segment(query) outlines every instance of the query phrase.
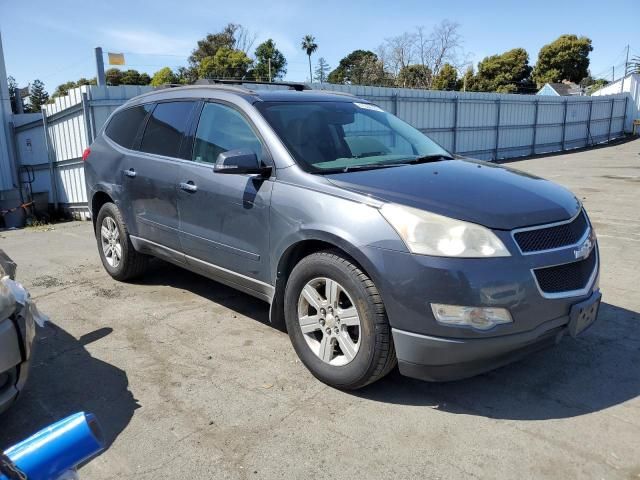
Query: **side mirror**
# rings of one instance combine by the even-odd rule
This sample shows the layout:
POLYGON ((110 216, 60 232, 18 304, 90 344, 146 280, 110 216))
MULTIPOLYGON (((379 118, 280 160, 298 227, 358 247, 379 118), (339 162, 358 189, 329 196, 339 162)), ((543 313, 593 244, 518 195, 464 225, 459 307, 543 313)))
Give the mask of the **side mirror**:
POLYGON ((220 153, 217 157, 213 172, 225 174, 259 174, 265 176, 271 174, 271 167, 262 166, 255 153, 249 149, 236 149, 220 153))

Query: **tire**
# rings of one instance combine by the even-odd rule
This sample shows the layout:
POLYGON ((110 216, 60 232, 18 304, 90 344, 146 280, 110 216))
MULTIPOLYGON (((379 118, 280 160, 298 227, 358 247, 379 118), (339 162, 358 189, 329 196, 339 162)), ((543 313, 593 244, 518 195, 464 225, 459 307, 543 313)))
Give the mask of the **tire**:
POLYGON ((390 372, 397 365, 391 330, 381 296, 371 279, 356 265, 340 252, 330 250, 312 254, 302 259, 293 269, 286 285, 284 305, 287 329, 295 351, 303 363, 317 379, 331 386, 345 390, 358 389, 378 380, 390 372), (354 312, 359 316, 354 320, 354 312))
POLYGON ((96 219, 95 230, 99 254, 105 269, 113 279, 121 281, 131 280, 142 275, 147 268, 149 257, 138 252, 134 248, 120 211, 114 203, 108 202, 101 207, 96 219), (106 241, 110 248, 105 248, 105 238, 106 232, 102 233, 104 227, 111 232, 111 238, 106 241))

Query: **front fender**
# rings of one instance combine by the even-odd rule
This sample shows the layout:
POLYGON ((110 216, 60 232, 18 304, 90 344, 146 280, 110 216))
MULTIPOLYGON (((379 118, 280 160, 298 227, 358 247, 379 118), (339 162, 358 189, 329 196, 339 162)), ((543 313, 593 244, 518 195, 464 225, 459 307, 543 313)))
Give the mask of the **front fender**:
POLYGON ((301 242, 310 240, 321 241, 334 245, 344 251, 360 264, 375 281, 378 270, 365 253, 364 246, 372 246, 406 252, 406 247, 396 232, 381 215, 378 208, 360 202, 289 184, 276 184, 272 196, 271 223, 271 278, 274 285, 277 278, 280 261, 289 249, 301 242))

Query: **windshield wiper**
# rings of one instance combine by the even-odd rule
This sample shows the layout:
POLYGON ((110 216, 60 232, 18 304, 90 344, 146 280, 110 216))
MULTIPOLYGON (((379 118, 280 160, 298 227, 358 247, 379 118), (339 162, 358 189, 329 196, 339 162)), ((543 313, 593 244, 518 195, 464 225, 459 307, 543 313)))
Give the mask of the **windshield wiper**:
POLYGON ((404 165, 405 164, 392 163, 388 164, 367 164, 347 166, 338 170, 344 173, 351 171, 361 171, 366 170, 386 168, 397 167, 404 165))
POLYGON ((370 164, 366 164, 352 165, 338 168, 324 169, 312 173, 324 175, 327 174, 346 173, 354 171, 361 171, 377 169, 395 167, 406 165, 406 163, 374 163, 370 164))
POLYGON ((421 156, 411 160, 403 163, 410 164, 419 164, 435 162, 443 160, 451 160, 455 159, 452 156, 444 154, 433 154, 421 156))

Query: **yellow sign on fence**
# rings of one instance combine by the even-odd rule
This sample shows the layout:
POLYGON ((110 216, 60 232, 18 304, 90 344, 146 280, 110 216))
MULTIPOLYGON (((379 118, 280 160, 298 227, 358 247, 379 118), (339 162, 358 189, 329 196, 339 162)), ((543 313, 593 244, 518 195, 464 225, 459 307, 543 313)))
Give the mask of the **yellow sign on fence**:
POLYGON ((124 65, 125 63, 124 53, 114 53, 108 52, 108 55, 109 65, 124 65))

